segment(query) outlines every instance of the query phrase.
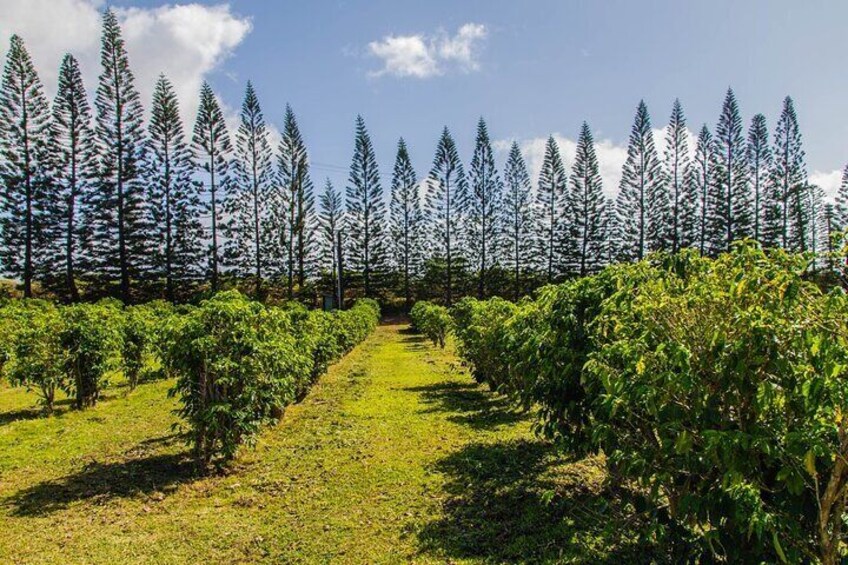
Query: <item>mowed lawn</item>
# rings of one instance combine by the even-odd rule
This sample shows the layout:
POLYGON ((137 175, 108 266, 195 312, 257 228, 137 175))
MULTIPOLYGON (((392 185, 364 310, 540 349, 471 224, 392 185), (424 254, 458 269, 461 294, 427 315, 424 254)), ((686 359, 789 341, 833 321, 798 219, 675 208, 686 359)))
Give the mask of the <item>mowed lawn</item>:
POLYGON ((437 350, 401 325, 384 325, 324 376, 301 404, 289 408, 280 423, 262 434, 255 449, 245 447, 228 473, 204 478, 195 474, 173 413, 178 401, 166 397, 171 381, 146 382, 131 394, 122 386, 109 387, 106 399, 93 409, 79 413, 61 404, 57 416, 43 419, 33 408, 35 396, 20 389, 0 388, 0 563, 245 563, 249 562, 298 563, 633 562, 645 557, 627 530, 616 525, 627 517, 604 489, 602 468, 595 460, 569 461, 532 434, 533 415, 514 410, 504 399, 475 384, 449 348, 437 350))

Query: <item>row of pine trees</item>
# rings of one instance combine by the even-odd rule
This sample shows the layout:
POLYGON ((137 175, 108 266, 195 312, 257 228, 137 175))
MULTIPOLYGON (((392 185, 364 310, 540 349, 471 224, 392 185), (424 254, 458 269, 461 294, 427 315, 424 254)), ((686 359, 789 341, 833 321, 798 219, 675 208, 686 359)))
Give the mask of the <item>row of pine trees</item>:
POLYGON ((460 294, 517 296, 539 284, 591 273, 612 262, 638 260, 650 252, 691 247, 711 256, 726 250, 734 240, 748 237, 794 251, 826 251, 831 233, 848 224, 848 173, 834 205, 826 203, 821 188, 808 183, 798 123, 792 100, 788 96, 771 140, 764 115, 754 115, 746 134, 733 90, 728 90, 715 130, 702 126, 692 154, 682 105, 675 100, 665 135, 665 152, 656 149, 648 107, 639 102, 616 200, 605 197, 591 128, 583 123, 570 173, 553 136, 547 141, 543 163, 535 189, 518 144, 513 142, 501 175, 484 119, 478 122, 475 147, 467 173, 449 129, 443 129, 429 175, 418 179, 403 138, 399 142, 387 200, 370 135, 361 116, 356 119, 355 150, 344 195, 327 180, 316 201, 305 144, 292 109, 287 106, 276 152, 254 87, 248 83, 234 140, 212 88, 203 84, 193 132, 184 131, 175 90, 164 75, 157 80, 147 124, 116 16, 108 9, 103 15, 102 68, 92 109, 77 61, 69 53, 61 63, 57 95, 50 106, 22 38, 12 36, 0 90, 0 268, 23 285, 24 296, 32 296, 34 283, 66 300, 112 295, 127 301, 158 296, 171 300, 185 299, 202 289, 214 291, 235 281, 259 295, 271 284, 292 298, 316 281, 340 298, 347 289, 370 296, 393 294, 409 301, 422 293, 451 303, 460 294))

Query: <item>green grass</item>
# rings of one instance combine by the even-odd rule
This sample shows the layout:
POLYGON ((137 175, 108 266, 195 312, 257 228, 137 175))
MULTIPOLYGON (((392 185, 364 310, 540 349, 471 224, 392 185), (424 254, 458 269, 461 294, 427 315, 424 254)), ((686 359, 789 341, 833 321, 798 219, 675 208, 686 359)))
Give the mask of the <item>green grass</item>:
POLYGON ((476 385, 459 365, 450 347, 438 351, 399 325, 385 325, 326 374, 301 404, 289 408, 281 423, 262 434, 255 449, 245 448, 227 475, 196 477, 181 437, 173 430, 175 402, 167 397, 170 380, 147 382, 130 394, 124 387, 109 388, 107 398, 91 411, 78 412, 61 403, 56 417, 42 418, 33 407, 36 397, 19 389, 0 388, 0 563, 228 562, 374 563, 587 562, 635 562, 642 555, 625 523, 626 513, 605 490, 602 466, 593 459, 570 462, 532 434, 533 416, 513 410, 504 399, 476 385))

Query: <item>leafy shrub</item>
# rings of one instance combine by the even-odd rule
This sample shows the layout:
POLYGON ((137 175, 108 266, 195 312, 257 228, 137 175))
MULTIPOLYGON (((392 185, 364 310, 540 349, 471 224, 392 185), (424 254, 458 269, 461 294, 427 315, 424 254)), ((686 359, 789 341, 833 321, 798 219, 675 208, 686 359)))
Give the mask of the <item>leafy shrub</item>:
POLYGON ((430 339, 434 344, 444 348, 447 335, 450 330, 452 322, 449 310, 447 308, 425 301, 419 301, 413 307, 410 312, 410 317, 415 329, 430 339))
POLYGON ((123 314, 122 328, 123 332, 122 347, 122 363, 124 375, 128 382, 131 390, 135 389, 139 381, 139 376, 143 367, 146 353, 149 349, 156 326, 156 320, 151 316, 151 311, 143 306, 131 306, 126 308, 123 314))
POLYGON ((516 311, 518 307, 514 304, 498 297, 485 301, 479 301, 473 298, 464 298, 450 310, 453 321, 452 327, 458 343, 458 353, 470 368, 473 376, 478 382, 486 383, 494 390, 500 389, 507 385, 507 380, 509 360, 503 357, 506 348, 501 342, 505 338, 506 322, 516 311))
POLYGON ((7 306, 3 316, 7 333, 2 338, 10 340, 4 345, 5 355, 13 360, 7 370, 10 382, 37 391, 45 411, 49 414, 53 413, 56 390, 66 387, 65 356, 59 339, 62 329, 62 319, 57 308, 51 304, 45 302, 28 300, 13 308, 7 306))
POLYGON ((671 269, 660 270, 655 278, 641 283, 636 292, 618 292, 606 302, 595 325, 598 345, 586 366, 585 381, 595 394, 594 427, 599 445, 622 474, 643 483, 658 503, 665 500, 670 519, 695 533, 703 531, 708 546, 728 557, 801 562, 818 555, 826 564, 838 562, 848 471, 843 463, 848 455, 848 412, 848 335, 845 324, 845 296, 840 292, 824 297, 817 286, 802 279, 809 259, 776 251, 770 257, 753 245, 744 245, 715 261, 703 260, 688 264, 684 276, 671 269))
POLYGON ((122 343, 122 314, 117 301, 102 301, 96 304, 76 304, 61 308, 62 328, 59 338, 65 355, 64 362, 67 376, 66 389, 69 395, 74 397, 77 409, 93 406, 98 400, 108 372, 118 368, 122 343))
POLYGON ((337 329, 336 337, 341 348, 341 354, 346 353, 372 333, 376 327, 380 316, 380 308, 378 303, 371 299, 358 299, 350 309, 343 311, 337 311, 332 314, 336 317, 337 329))
POLYGON ((659 255, 635 264, 610 267, 597 275, 540 290, 537 300, 520 303, 511 315, 496 301, 461 303, 454 311, 460 353, 481 377, 540 409, 541 431, 575 453, 604 452, 614 481, 627 480, 643 486, 640 507, 647 503, 655 518, 651 536, 671 542, 676 560, 701 560, 705 554, 720 560, 838 563, 846 548, 843 523, 848 481, 848 355, 848 300, 840 289, 827 294, 805 279, 809 259, 777 251, 766 254, 754 244, 740 243, 732 252, 712 261, 689 251, 670 257, 659 255))
POLYGON ((169 346, 163 357, 164 364, 177 375, 177 382, 171 393, 180 397, 182 404, 179 414, 187 420, 199 465, 207 469, 211 463, 222 464, 232 458, 241 444, 253 442, 262 427, 280 417, 285 407, 299 398, 314 380, 317 366, 323 367, 345 351, 353 339, 363 340, 376 324, 380 311, 372 302, 363 302, 346 312, 330 315, 310 313, 300 309, 268 307, 249 300, 235 290, 218 294, 184 316, 170 318, 166 341, 169 346), (330 345, 324 347, 323 340, 330 340, 330 345))
POLYGON ((268 310, 259 303, 250 301, 236 291, 227 291, 203 302, 198 309, 186 316, 172 327, 171 349, 166 353, 166 364, 177 374, 178 380, 171 394, 179 394, 183 404, 179 414, 188 421, 198 462, 206 468, 217 454, 225 460, 232 458, 241 442, 251 443, 263 425, 272 421, 274 409, 294 400, 296 372, 303 370, 308 363, 304 356, 297 354, 294 338, 286 331, 279 331, 283 317, 268 310))

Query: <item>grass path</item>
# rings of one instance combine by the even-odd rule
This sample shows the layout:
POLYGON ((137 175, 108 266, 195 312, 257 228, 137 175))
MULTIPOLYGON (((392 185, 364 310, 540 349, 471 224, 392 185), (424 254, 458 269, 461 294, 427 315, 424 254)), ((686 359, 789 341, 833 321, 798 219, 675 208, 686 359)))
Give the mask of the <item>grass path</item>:
POLYGON ((180 438, 172 430, 174 401, 165 397, 170 381, 146 383, 130 395, 114 388, 113 397, 89 412, 69 411, 47 420, 26 412, 34 398, 16 389, 0 389, 0 563, 226 562, 321 563, 452 563, 622 560, 630 550, 619 542, 611 549, 602 518, 608 510, 601 490, 602 473, 594 461, 567 463, 531 434, 531 417, 512 410, 505 401, 474 384, 450 350, 436 350, 400 325, 385 325, 326 374, 303 403, 289 408, 282 422, 262 435, 255 449, 244 449, 228 476, 195 477, 180 438))

